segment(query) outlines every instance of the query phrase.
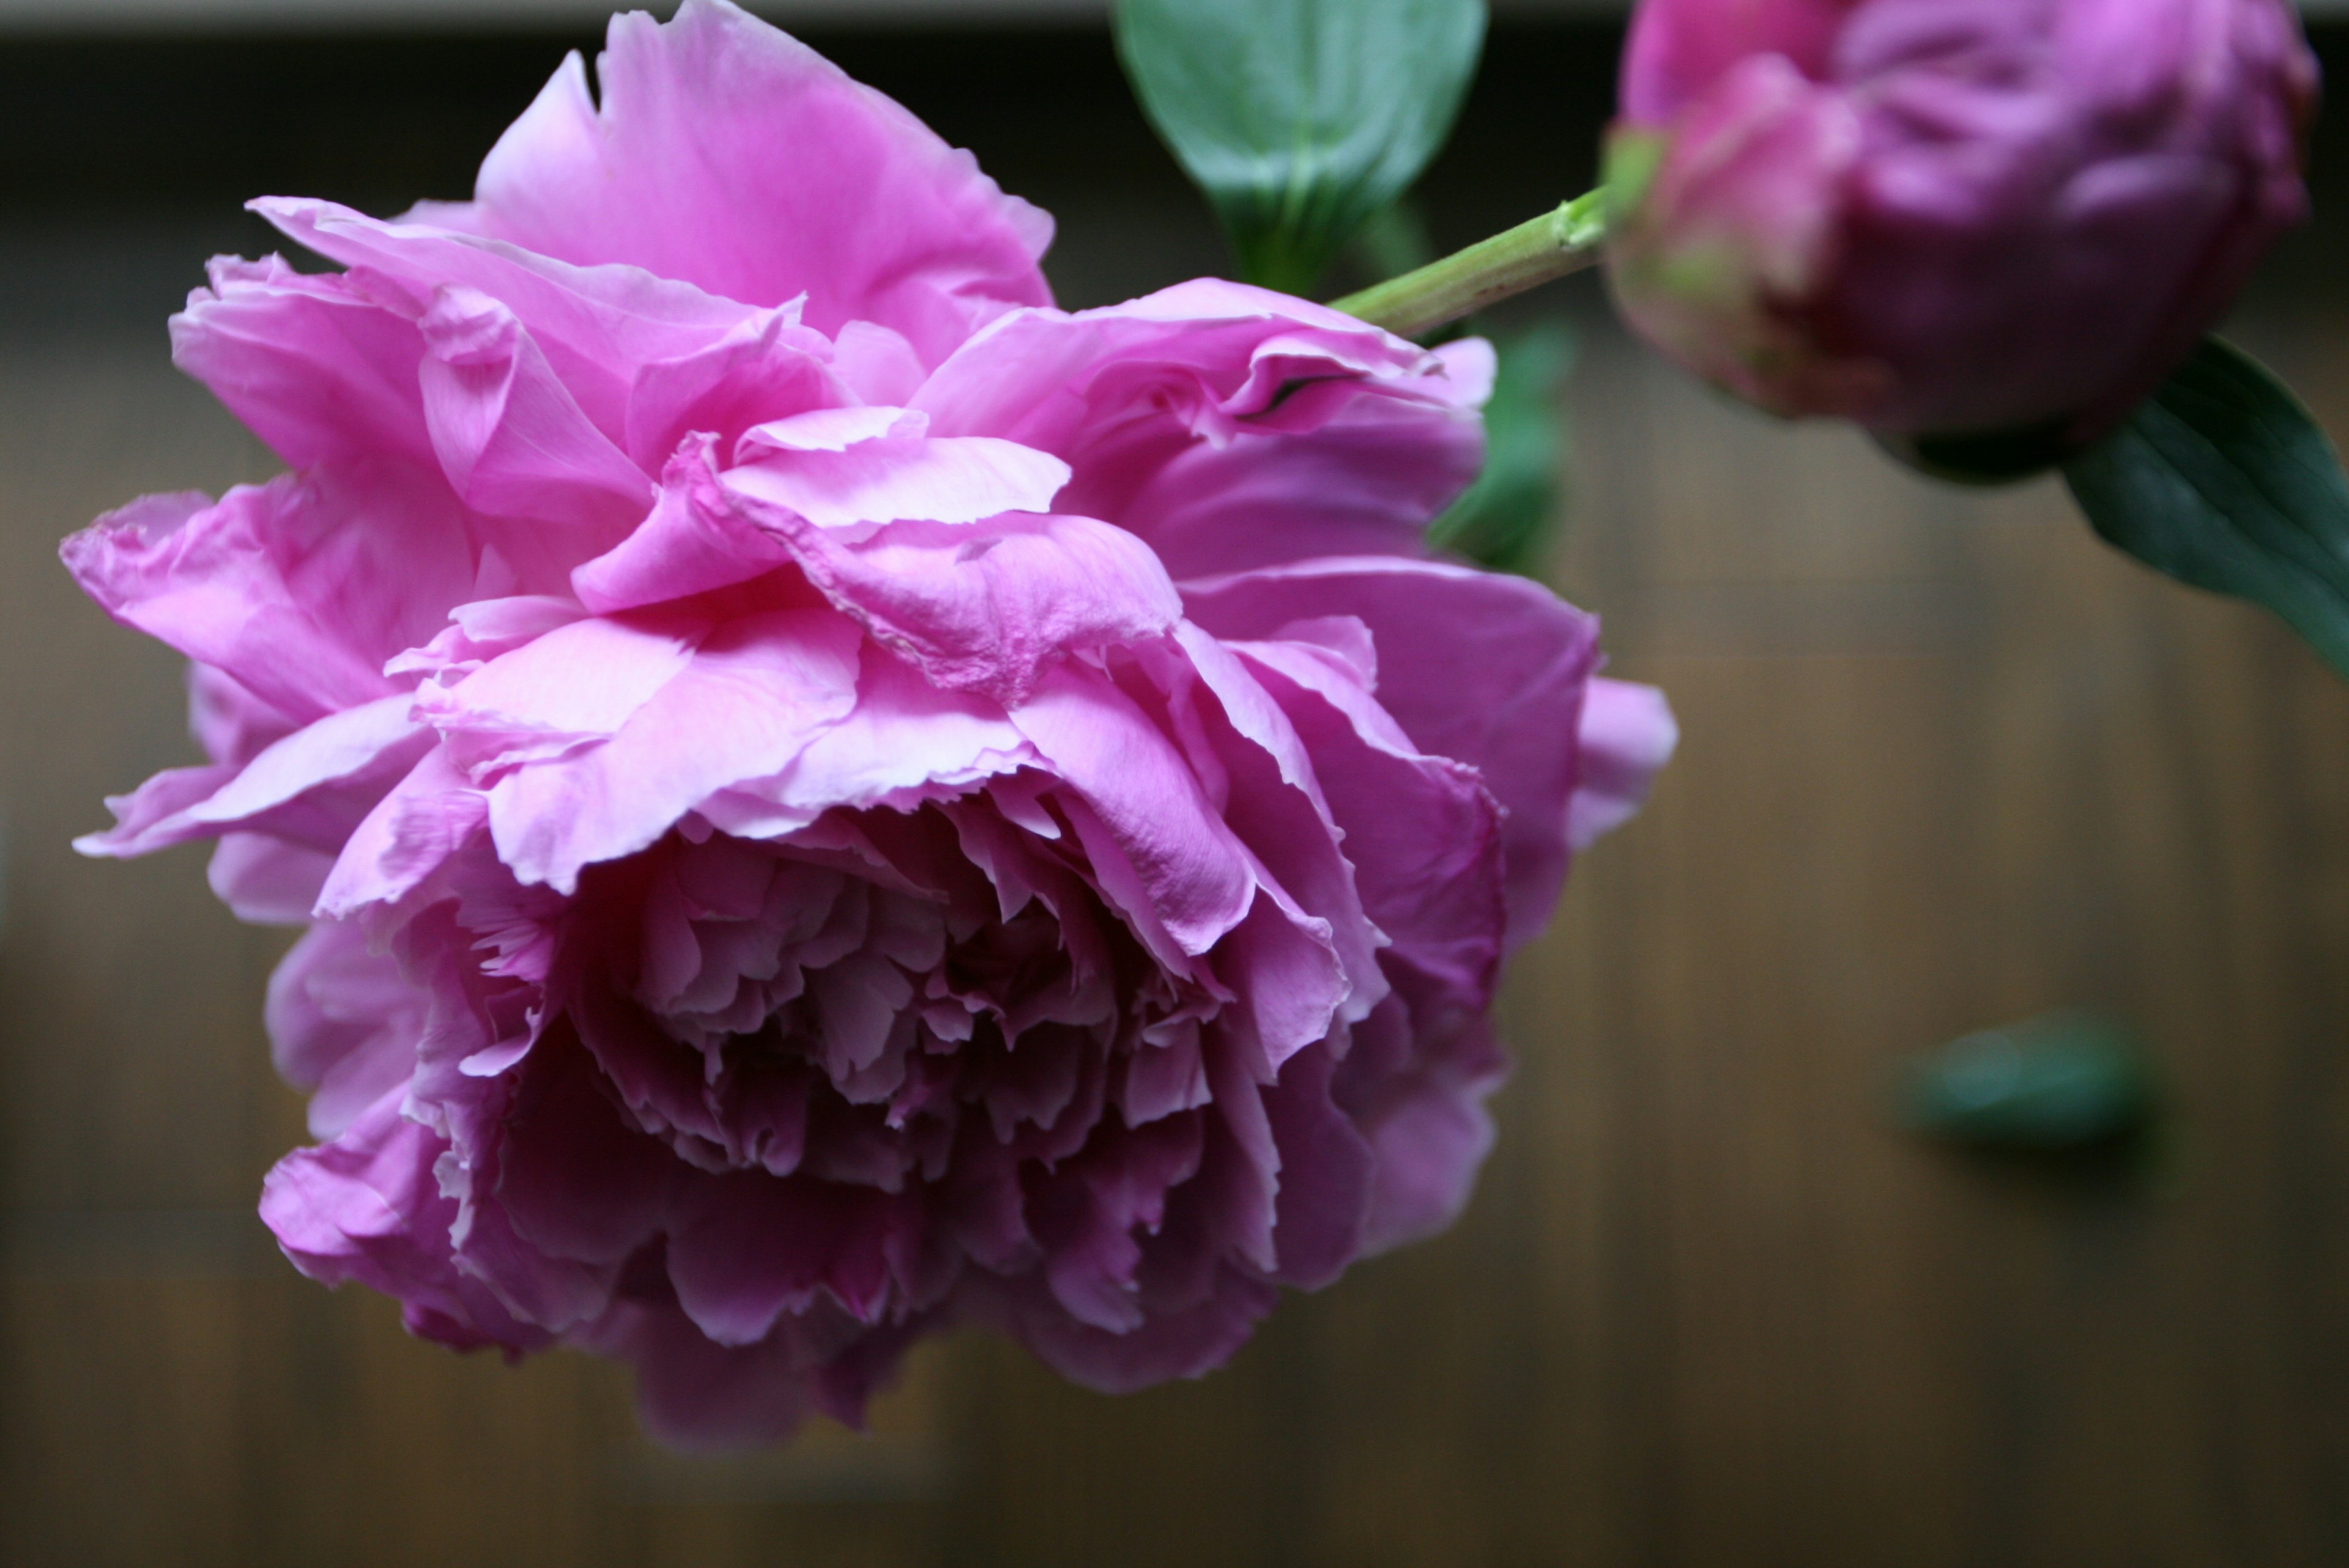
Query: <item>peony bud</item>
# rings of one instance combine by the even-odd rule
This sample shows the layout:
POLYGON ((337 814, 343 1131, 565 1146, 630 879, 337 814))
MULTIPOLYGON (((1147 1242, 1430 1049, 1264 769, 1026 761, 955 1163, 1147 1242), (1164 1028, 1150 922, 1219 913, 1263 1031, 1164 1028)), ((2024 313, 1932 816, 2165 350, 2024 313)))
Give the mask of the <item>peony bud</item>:
POLYGON ((2317 68, 2286 0, 1645 0, 1632 26, 1608 160, 1615 225, 1609 268, 1622 313, 1650 341, 1722 387, 1778 414, 1847 417, 1913 448, 1917 438, 2021 438, 2047 459, 2097 435, 2150 392, 2214 323, 2277 234, 2305 214, 2301 153, 2316 98, 2317 68))

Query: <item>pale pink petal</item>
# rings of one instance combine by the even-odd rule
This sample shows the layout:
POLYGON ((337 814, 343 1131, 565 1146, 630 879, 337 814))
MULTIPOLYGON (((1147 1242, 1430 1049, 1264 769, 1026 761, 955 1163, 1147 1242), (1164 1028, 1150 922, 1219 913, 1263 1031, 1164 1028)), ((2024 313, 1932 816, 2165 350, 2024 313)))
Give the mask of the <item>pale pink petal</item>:
POLYGON ((1676 748, 1680 730, 1662 693, 1655 687, 1594 677, 1585 696, 1579 731, 1579 771, 1569 809, 1568 835, 1571 848, 1577 852, 1635 816, 1646 800, 1656 776, 1676 748))
POLYGON ((452 686, 424 685, 412 698, 416 715, 450 738, 451 759, 479 782, 521 762, 564 756, 616 735, 655 695, 687 668, 708 629, 708 623, 683 617, 588 618, 570 622, 491 660, 452 686))
POLYGON ((171 324, 174 364, 204 385, 288 463, 301 467, 341 458, 390 451, 420 465, 434 460, 416 378, 424 346, 411 319, 358 294, 339 275, 298 273, 274 255, 256 263, 217 257, 210 265, 211 288, 195 292, 171 324))
POLYGON ((255 697, 300 722, 372 700, 393 689, 380 670, 390 656, 429 637, 452 605, 472 596, 473 552, 466 519, 439 479, 406 465, 328 464, 261 487, 237 487, 214 506, 197 496, 158 497, 104 517, 62 547, 67 564, 88 592, 118 618, 228 674, 255 697))
POLYGON ((687 669, 662 686, 610 739, 571 757, 521 766, 490 790, 490 821, 501 858, 525 884, 546 883, 565 893, 574 891, 581 868, 642 850, 710 796, 736 783, 778 773, 819 733, 845 716, 854 703, 857 665, 855 627, 841 617, 821 610, 797 610, 746 618, 721 630, 701 645, 687 669))
MULTIPOLYGON (((1046 512, 1070 476, 1067 463, 1014 442, 984 438, 843 439, 838 449, 780 449, 761 438, 775 427, 763 427, 744 438, 741 464, 721 476, 726 488, 754 500, 790 511, 822 528, 912 520, 966 524, 1007 512, 1046 512)), ((862 414, 896 412, 893 410, 842 410, 862 414)))

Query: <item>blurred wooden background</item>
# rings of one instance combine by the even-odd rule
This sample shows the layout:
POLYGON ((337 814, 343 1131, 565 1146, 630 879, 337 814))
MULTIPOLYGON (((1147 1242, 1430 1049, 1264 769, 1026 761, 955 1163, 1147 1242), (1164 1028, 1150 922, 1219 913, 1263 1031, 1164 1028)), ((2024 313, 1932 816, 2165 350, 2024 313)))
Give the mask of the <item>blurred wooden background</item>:
MULTIPOLYGON (((0 786, 8 894, 0 939, 0 1562, 47 1564, 1071 1564, 2242 1565, 2349 1562, 2349 690, 2262 614, 2161 583, 2098 546, 2048 486, 1986 497, 1927 487, 1836 430, 1787 430, 1721 405, 1619 339, 1586 280, 1538 304, 1584 322, 1588 353, 1571 397, 1578 475, 1559 583, 1607 618, 1618 670, 1669 687, 1688 738, 1648 815, 1586 859, 1554 932, 1520 964, 1507 1006, 1521 1068, 1500 1101, 1503 1143, 1460 1229, 1286 1306, 1230 1370, 1116 1401, 1067 1387, 998 1343, 961 1339, 924 1357, 866 1439, 820 1430, 786 1453, 689 1462, 637 1439, 618 1375, 569 1355, 512 1369, 407 1340, 388 1303, 300 1281, 250 1216, 261 1172, 302 1134, 297 1101, 271 1078, 258 1017, 279 936, 240 929, 208 896, 196 852, 129 866, 79 861, 66 840, 103 821, 98 797, 189 756, 174 659, 82 603, 54 560, 57 539, 130 494, 262 477, 267 457, 168 365, 161 321, 211 251, 265 244, 235 203, 264 190, 335 195, 381 210, 463 189, 471 163, 574 39, 513 36, 0 44, 0 786), (2113 1008, 2151 1039, 2180 1108, 2182 1151, 2164 1185, 2022 1172, 1914 1143, 1888 1125, 1886 1074, 1905 1051, 2071 1002, 2113 1008)), ((1095 304, 1222 265, 1213 233, 1130 108, 1100 33, 827 33, 815 38, 1061 216, 1053 272, 1067 303, 1095 304)), ((1581 187, 1617 41, 1604 27, 1505 27, 1432 204, 1440 237, 1463 242, 1581 187)), ((2329 208, 2271 267, 2238 328, 2349 436, 2349 225, 2329 208)), ((2320 197, 2349 189, 2331 144, 2319 150, 2320 197)))

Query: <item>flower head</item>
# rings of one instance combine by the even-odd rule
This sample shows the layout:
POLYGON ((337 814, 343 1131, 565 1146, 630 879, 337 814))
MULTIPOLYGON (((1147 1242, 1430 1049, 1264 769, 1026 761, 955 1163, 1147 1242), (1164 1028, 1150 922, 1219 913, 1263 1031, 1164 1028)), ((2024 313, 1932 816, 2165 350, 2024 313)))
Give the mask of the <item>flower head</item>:
POLYGON ((1715 383, 1778 413, 1839 415, 1889 432, 1972 434, 2044 427, 2057 443, 2090 438, 2151 391, 2219 316, 2274 238, 2304 212, 2300 149, 2315 93, 2316 67, 2286 0, 1645 0, 1632 27, 1609 162, 1621 209, 1610 270, 1624 313, 1648 338, 1715 383))
POLYGON ((245 917, 308 924, 270 988, 271 1037, 320 1138, 270 1174, 263 1214, 305 1273, 395 1295, 418 1334, 517 1354, 564 1340, 633 1360, 656 1429, 687 1442, 776 1438, 814 1407, 851 1419, 913 1339, 947 1323, 993 1323, 1088 1384, 1126 1388, 1219 1365, 1286 1286, 1319 1287, 1361 1255, 1443 1226, 1462 1205, 1491 1134, 1481 1105, 1503 1067, 1486 1025, 1497 963, 1545 918, 1576 847, 1630 814, 1673 737, 1656 693, 1596 678, 1595 624, 1536 585, 1425 558, 1422 528, 1476 470, 1490 353, 1473 342, 1430 353, 1318 305, 1216 281, 1074 315, 1053 309, 1036 263, 1050 226, 897 108, 721 0, 688 0, 673 23, 616 19, 595 102, 575 57, 487 159, 475 199, 381 222, 318 201, 255 205, 340 273, 224 260, 173 324, 176 356, 295 467, 265 486, 140 500, 67 544, 67 563, 109 611, 190 655, 203 765, 159 775, 88 849, 122 855, 214 837, 213 885, 245 917))

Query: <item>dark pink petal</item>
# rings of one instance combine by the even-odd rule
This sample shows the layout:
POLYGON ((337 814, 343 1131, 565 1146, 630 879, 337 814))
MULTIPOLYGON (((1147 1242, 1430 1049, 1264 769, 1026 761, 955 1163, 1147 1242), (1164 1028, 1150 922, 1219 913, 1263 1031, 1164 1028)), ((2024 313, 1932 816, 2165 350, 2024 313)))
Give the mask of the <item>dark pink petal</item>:
POLYGON ((1331 1051, 1322 1048, 1305 1051, 1284 1064, 1278 1082, 1264 1092, 1262 1103, 1282 1156, 1274 1237, 1278 1256, 1274 1281, 1295 1289, 1317 1290, 1332 1284, 1361 1253, 1375 1178, 1374 1151, 1350 1119, 1330 1100, 1331 1051))
POLYGON ((1226 1271, 1211 1295, 1187 1310, 1154 1313, 1143 1326, 1128 1334, 1115 1334, 1075 1320, 1056 1307, 1032 1307, 1011 1317, 1012 1331, 1046 1364, 1072 1381, 1104 1393, 1131 1392, 1175 1378, 1201 1377, 1228 1362, 1279 1299, 1275 1287, 1226 1271))
POLYGON ((1379 651, 1378 700, 1423 753, 1452 758, 1475 768, 1507 815, 1503 823, 1512 946, 1530 938, 1547 920, 1566 874, 1566 817, 1578 768, 1576 746, 1584 687, 1597 663, 1597 622, 1529 581, 1434 562, 1321 561, 1185 586, 1185 603, 1193 618, 1219 635, 1245 640, 1274 636, 1290 622, 1335 615, 1355 616, 1371 629, 1379 651))
POLYGON ((1798 70, 1820 80, 1830 74, 1836 34, 1860 0, 1648 0, 1640 6, 1626 48, 1622 85, 1624 114, 1634 123, 1651 125, 1665 122, 1748 56, 1775 54, 1785 57, 1798 70))
POLYGON ((620 1264, 661 1233, 681 1183, 682 1169, 668 1148, 625 1123, 617 1108, 598 1085, 595 1064, 575 1046, 539 1053, 507 1119, 495 1200, 518 1238, 550 1256, 604 1265, 620 1264))
POLYGON ((779 1179, 761 1172, 697 1177, 668 1243, 669 1274, 684 1312, 717 1344, 740 1346, 764 1340, 785 1313, 802 1314, 826 1298, 861 1321, 872 1322, 887 1299, 893 1277, 904 1272, 922 1221, 917 1201, 863 1188, 797 1177, 779 1179))
POLYGON ((1496 1078, 1449 1083, 1439 1078, 1427 1082, 1363 1128, 1374 1157, 1374 1178, 1361 1242, 1368 1255, 1433 1235, 1453 1224, 1468 1202, 1476 1175, 1495 1141, 1495 1129, 1483 1103, 1496 1078))

